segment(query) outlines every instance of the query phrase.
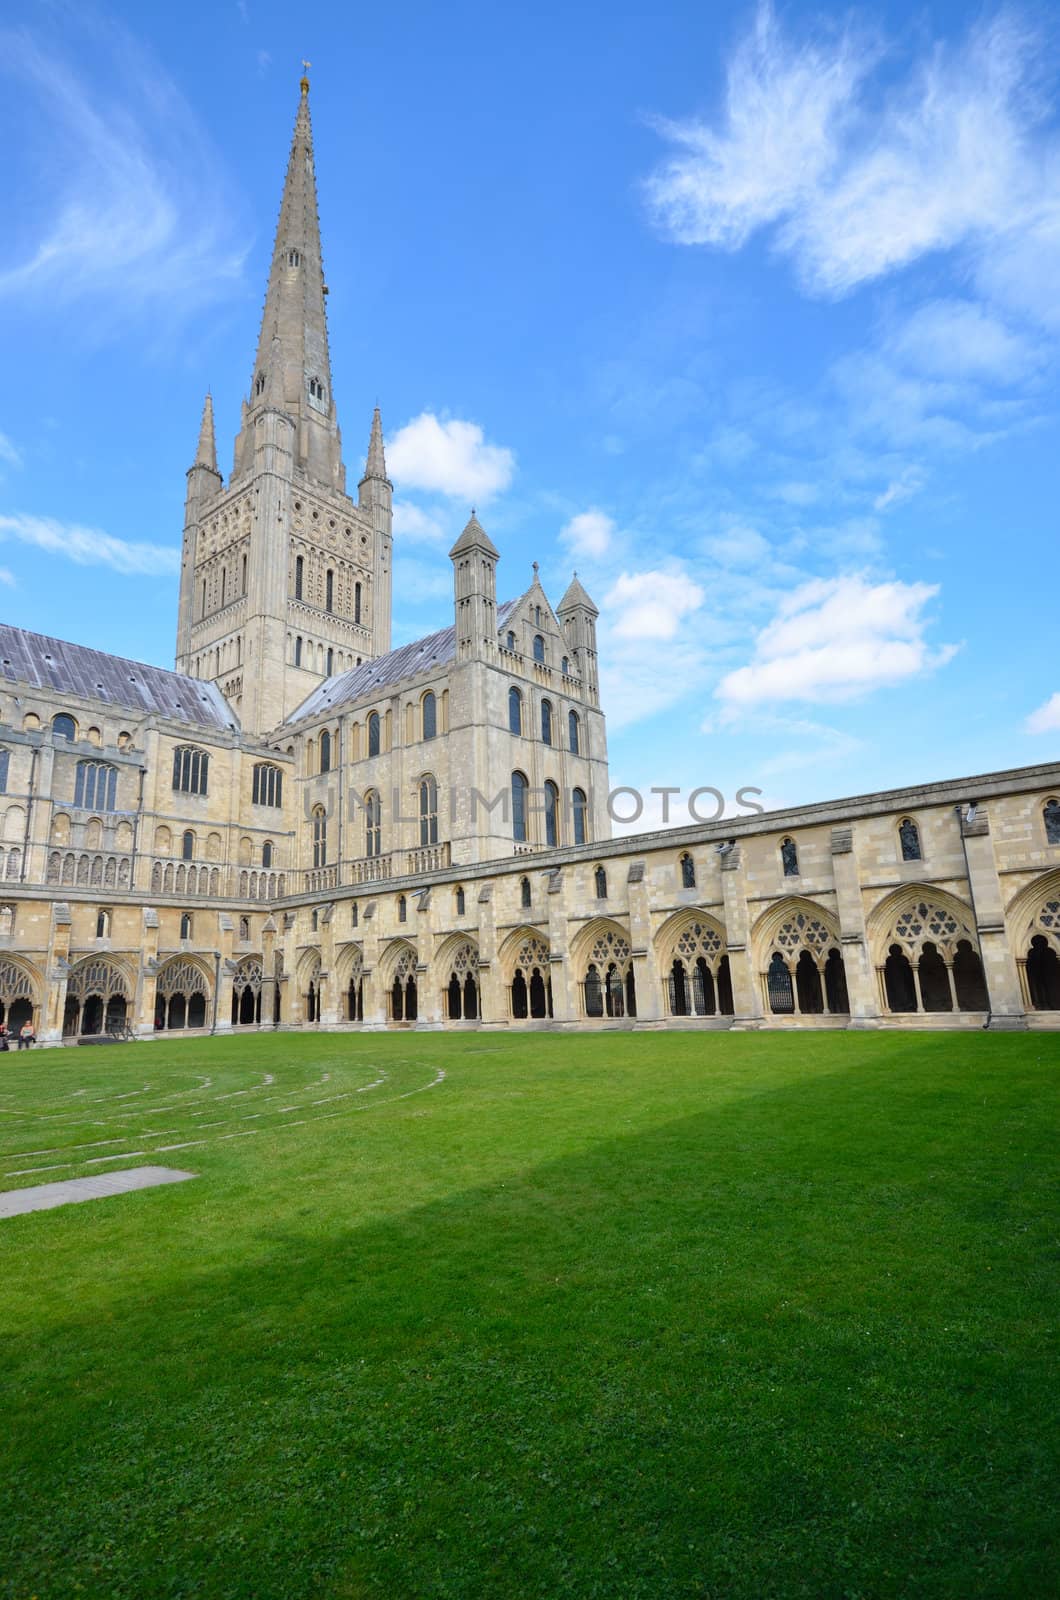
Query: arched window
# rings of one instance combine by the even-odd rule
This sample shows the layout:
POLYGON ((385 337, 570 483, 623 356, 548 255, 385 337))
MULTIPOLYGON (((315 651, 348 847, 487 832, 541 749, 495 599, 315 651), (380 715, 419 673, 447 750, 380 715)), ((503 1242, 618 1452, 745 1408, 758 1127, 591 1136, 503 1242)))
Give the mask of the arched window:
POLYGON ((326 573, 325 596, 325 610, 330 613, 334 611, 334 573, 333 569, 328 569, 326 573))
POLYGON ((327 730, 323 730, 320 735, 319 746, 319 772, 323 774, 331 771, 331 733, 327 730))
POLYGON ((369 757, 379 756, 381 746, 381 720, 378 713, 373 711, 367 717, 367 752, 369 757))
POLYGON ((558 821, 559 799, 559 791, 557 786, 552 780, 548 780, 545 785, 545 823, 546 845, 553 847, 559 846, 559 825, 558 821))
POLYGON ((565 655, 563 655, 561 663, 561 670, 564 675, 569 675, 570 671, 570 665, 569 658, 565 655))
POLYGON ((595 895, 597 899, 607 899, 607 878, 605 868, 601 865, 596 867, 594 874, 595 895))
POLYGON ((327 861, 327 818, 326 809, 321 805, 317 805, 312 812, 312 829, 313 863, 314 868, 324 867, 327 861))
POLYGON ((509 720, 509 731, 513 734, 522 735, 522 696, 520 690, 513 685, 509 690, 508 702, 509 720))
POLYGON ((580 719, 575 711, 571 710, 568 717, 569 739, 569 749, 572 754, 580 754, 580 719))
POLYGON ((354 622, 358 624, 361 622, 362 592, 362 586, 360 582, 356 582, 354 590, 354 622))
POLYGON ((1051 797, 1046 803, 1043 809, 1043 816, 1047 843, 1051 845, 1060 844, 1060 800, 1051 797))
POLYGON ((262 846, 262 867, 266 869, 272 868, 273 863, 273 845, 271 841, 265 841, 262 846))
POLYGON ((73 718, 67 714, 57 714, 52 721, 53 737, 62 738, 73 742, 76 738, 76 725, 73 718))
POLYGON ((541 702, 541 736, 544 744, 551 746, 553 742, 553 710, 551 702, 546 699, 541 702))
POLYGON ((190 940, 193 935, 193 919, 190 913, 184 912, 181 917, 180 928, 180 936, 181 940, 190 940))
POLYGON ((222 608, 226 605, 226 599, 227 573, 226 568, 222 565, 220 576, 220 604, 222 608))
POLYGON ((377 791, 369 791, 364 800, 366 823, 366 856, 377 857, 381 854, 381 801, 377 791))
POLYGON ((535 626, 540 627, 542 614, 540 605, 534 605, 534 620, 535 626))
POLYGON ((538 634, 534 636, 532 650, 534 663, 544 664, 545 660, 545 643, 542 635, 538 634))
POLYGON ((794 987, 791 973, 780 952, 774 950, 766 975, 766 985, 771 1011, 775 1014, 785 1015, 794 1013, 794 987))
POLYGON ((788 837, 781 841, 780 847, 783 876, 799 876, 799 869, 797 847, 795 842, 792 838, 788 837))
POLYGON ((111 914, 109 910, 105 909, 100 909, 97 914, 96 927, 96 938, 100 939, 109 937, 111 930, 111 914))
POLYGON ((297 601, 303 599, 304 578, 304 558, 300 555, 296 557, 295 566, 295 589, 294 596, 297 601))
POLYGON ((426 775, 421 781, 419 787, 420 843, 422 847, 438 844, 438 803, 437 784, 433 775, 426 775))
POLYGON ((680 859, 681 884, 683 888, 696 888, 696 874, 694 860, 690 853, 684 852, 680 859))
POLYGON ((243 942, 249 942, 251 931, 250 919, 246 916, 241 916, 239 920, 239 939, 243 942))
POLYGON ((282 770, 270 764, 256 764, 253 769, 252 788, 252 802, 256 804, 278 807, 282 805, 282 770))
POLYGON ((245 596, 247 589, 247 557, 244 553, 242 557, 241 570, 241 593, 245 596))
POLYGON ((532 891, 530 879, 524 876, 521 880, 520 888, 521 894, 521 907, 527 908, 531 907, 532 901, 532 891))
POLYGON ((297 636, 295 642, 294 663, 296 667, 301 666, 302 662, 303 641, 301 636, 297 636))
POLYGON ((587 842, 586 822, 587 818, 587 799, 584 791, 580 788, 575 788, 572 795, 573 805, 574 843, 581 846, 587 842))
POLYGON ((7 786, 10 754, 8 750, 4 749, 0 749, 0 793, 6 793, 7 786))
POLYGON ((310 925, 311 924, 311 932, 317 932, 319 928, 319 909, 314 909, 311 913, 310 925))
POLYGON ((78 761, 76 771, 74 805, 90 810, 111 811, 115 810, 117 769, 111 766, 92 762, 78 761))
POLYGON ((508 631, 506 638, 506 648, 513 653, 516 651, 516 637, 514 631, 508 631))
POLYGON ((404 894, 398 896, 397 903, 397 920, 401 923, 407 922, 407 898, 404 894))
POLYGON ((200 795, 207 795, 209 755, 192 747, 177 747, 174 752, 172 789, 179 792, 200 795))
POLYGON ((182 848, 181 857, 183 861, 188 862, 193 860, 194 856, 195 836, 193 830, 185 830, 182 836, 182 848))
POLYGON ((457 916, 464 916, 466 909, 466 897, 463 887, 457 887, 455 891, 455 910, 457 916))
POLYGON ((264 392, 266 381, 264 373, 259 373, 256 378, 255 383, 255 393, 260 396, 264 392))
POLYGON ((356 901, 351 905, 351 928, 357 928, 359 924, 359 907, 356 901))
POLYGON ((435 739, 437 732, 437 702, 433 691, 428 691, 423 695, 422 706, 422 736, 424 740, 435 739))
POLYGON ((334 666, 334 651, 332 647, 328 647, 326 654, 325 675, 329 677, 333 674, 334 666))
POLYGON ((900 822, 898 830, 902 861, 919 861, 923 858, 919 830, 915 821, 907 817, 900 822))
POLYGON ((525 775, 518 770, 512 773, 512 809, 513 839, 517 842, 527 842, 527 801, 529 784, 525 775))

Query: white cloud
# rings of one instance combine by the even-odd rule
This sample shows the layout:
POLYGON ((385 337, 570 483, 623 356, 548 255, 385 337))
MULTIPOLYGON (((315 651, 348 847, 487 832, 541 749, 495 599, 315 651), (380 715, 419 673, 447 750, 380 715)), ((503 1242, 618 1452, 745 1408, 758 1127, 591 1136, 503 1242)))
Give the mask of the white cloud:
POLYGON ((20 452, 9 436, 0 432, 0 460, 15 466, 21 465, 22 458, 20 452))
POLYGON ((758 567, 772 555, 772 548, 767 540, 756 530, 750 527, 736 524, 731 526, 722 533, 706 540, 703 547, 707 555, 723 567, 758 567))
POLYGON ((1032 343, 1014 332, 981 305, 966 300, 938 299, 920 306, 888 340, 889 348, 909 366, 929 375, 995 380, 1005 383, 1019 380, 1037 367, 1042 356, 1032 343))
POLYGON ((957 646, 945 645, 933 650, 926 641, 924 607, 938 592, 938 586, 896 581, 873 583, 860 574, 830 579, 815 579, 803 584, 783 601, 774 619, 756 636, 754 660, 723 677, 715 693, 729 710, 761 702, 846 700, 937 668, 952 658, 957 646))
POLYGON ((12 572, 6 568, 0 568, 0 584, 10 587, 16 587, 16 580, 12 572))
POLYGON ((417 505, 406 501, 395 501, 393 508, 393 531, 395 536, 410 542, 436 543, 446 540, 447 530, 438 518, 417 505))
POLYGON ((615 532, 615 522, 607 514, 594 507, 571 518, 561 531, 560 538, 576 555, 591 559, 600 559, 609 551, 615 532))
POLYGON ((916 495, 924 486, 924 476, 917 467, 907 467, 895 478, 874 498, 873 507, 878 512, 884 512, 916 495))
POLYGON ((60 522, 53 519, 17 514, 0 516, 0 539, 10 538, 63 557, 83 566, 105 566, 124 574, 161 575, 169 576, 179 573, 181 556, 179 548, 144 542, 131 542, 107 534, 99 530, 60 522))
POLYGON ((395 481, 404 488, 427 490, 470 501, 484 501, 508 487, 515 471, 515 455, 509 448, 488 443, 479 424, 457 419, 442 420, 432 412, 423 412, 398 431, 387 445, 388 465, 395 481))
POLYGON ((200 307, 240 280, 245 248, 233 239, 233 198, 219 178, 220 165, 185 100, 160 68, 117 27, 96 28, 87 13, 79 20, 92 33, 91 46, 110 55, 91 85, 61 58, 58 48, 28 30, 0 32, 0 60, 33 90, 39 117, 30 121, 27 133, 41 144, 34 161, 26 162, 25 191, 16 188, 10 195, 0 296, 35 294, 49 304, 101 297, 120 315, 148 306, 169 316, 200 307))
POLYGON ((679 152, 648 183, 649 198, 659 224, 677 241, 738 250, 756 230, 773 224, 773 245, 793 259, 805 287, 820 294, 839 295, 934 252, 967 246, 987 264, 1000 242, 1002 263, 983 269, 995 289, 1011 291, 1030 311, 1046 301, 1056 322, 1055 271, 1049 279, 1025 244, 1031 232, 1051 243, 1050 260, 1060 255, 1060 166, 1052 136, 1043 130, 1048 114, 1048 98, 1038 93, 1039 64, 1048 47, 1013 10, 974 25, 959 48, 936 45, 879 91, 871 78, 883 52, 847 31, 801 46, 784 37, 769 5, 763 5, 750 38, 737 51, 729 67, 724 114, 717 129, 702 121, 660 124, 679 152))
POLYGON ((1060 732, 1060 691, 1052 695, 1049 699, 1028 716, 1025 726, 1026 731, 1033 734, 1039 734, 1049 732, 1060 732))
POLYGON ((654 570, 635 573, 622 573, 604 599, 609 630, 616 638, 626 640, 669 640, 675 636, 682 620, 701 606, 705 597, 704 590, 683 572, 654 570))

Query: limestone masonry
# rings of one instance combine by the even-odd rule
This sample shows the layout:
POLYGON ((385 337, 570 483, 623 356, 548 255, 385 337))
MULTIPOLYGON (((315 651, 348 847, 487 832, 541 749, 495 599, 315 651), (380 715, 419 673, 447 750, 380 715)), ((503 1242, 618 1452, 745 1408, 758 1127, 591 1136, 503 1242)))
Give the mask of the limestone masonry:
POLYGON ((576 577, 554 606, 536 576, 518 598, 497 603, 497 551, 474 513, 453 547, 454 621, 429 637, 391 651, 392 494, 378 409, 356 498, 348 495, 330 366, 308 95, 303 79, 255 361, 227 482, 218 469, 212 403, 207 397, 187 489, 174 673, 6 626, 0 629, 0 1018, 13 1031, 30 1019, 41 1042, 250 1027, 1060 1026, 1060 764, 1048 765, 611 840, 605 719, 599 703, 595 605, 576 577))

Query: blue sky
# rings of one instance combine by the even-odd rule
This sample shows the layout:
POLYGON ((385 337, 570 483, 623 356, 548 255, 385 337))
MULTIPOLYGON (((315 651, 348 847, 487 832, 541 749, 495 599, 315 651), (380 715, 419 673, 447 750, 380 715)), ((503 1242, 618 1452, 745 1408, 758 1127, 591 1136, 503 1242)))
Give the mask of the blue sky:
POLYGON ((15 623, 171 665, 184 485, 206 385, 214 394, 224 471, 250 372, 303 55, 309 58, 335 387, 351 480, 358 478, 373 403, 382 405, 397 501, 395 643, 448 621, 452 580, 445 553, 474 503, 501 551, 501 596, 522 592, 534 558, 557 599, 575 566, 600 607, 602 668, 614 783, 761 788, 770 804, 793 803, 1056 758, 1060 726, 1056 625, 1060 432, 1060 141, 1055 10, 890 6, 859 9, 693 5, 500 7, 490 4, 294 7, 255 0, 171 8, 13 3, 0 30, 0 114, 7 153, 0 323, 7 381, 0 392, 0 600, 15 623))

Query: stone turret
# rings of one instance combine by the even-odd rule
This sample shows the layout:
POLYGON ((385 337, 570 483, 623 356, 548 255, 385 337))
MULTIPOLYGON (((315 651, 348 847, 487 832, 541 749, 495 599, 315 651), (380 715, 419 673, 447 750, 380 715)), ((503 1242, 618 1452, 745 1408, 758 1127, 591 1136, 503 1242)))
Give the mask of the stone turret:
POLYGON ((555 611, 560 622, 588 696, 594 703, 598 703, 598 664, 595 626, 599 611, 574 572, 571 583, 555 611))
POLYGON ((449 554, 454 566, 454 587, 457 659, 494 659, 497 651, 496 592, 496 569, 499 553, 472 509, 471 516, 449 554))
POLYGON ((389 650, 391 641, 390 623, 392 606, 392 512, 393 486, 387 475, 383 434, 380 409, 377 405, 373 412, 365 471, 359 485, 359 508, 370 518, 375 535, 373 584, 375 611, 375 649, 378 654, 389 650))
POLYGON ((194 615, 194 577, 202 508, 220 493, 224 484, 217 463, 212 397, 208 390, 204 404, 195 459, 187 474, 187 480, 178 617, 176 659, 178 670, 187 671, 191 644, 191 632, 194 615))

